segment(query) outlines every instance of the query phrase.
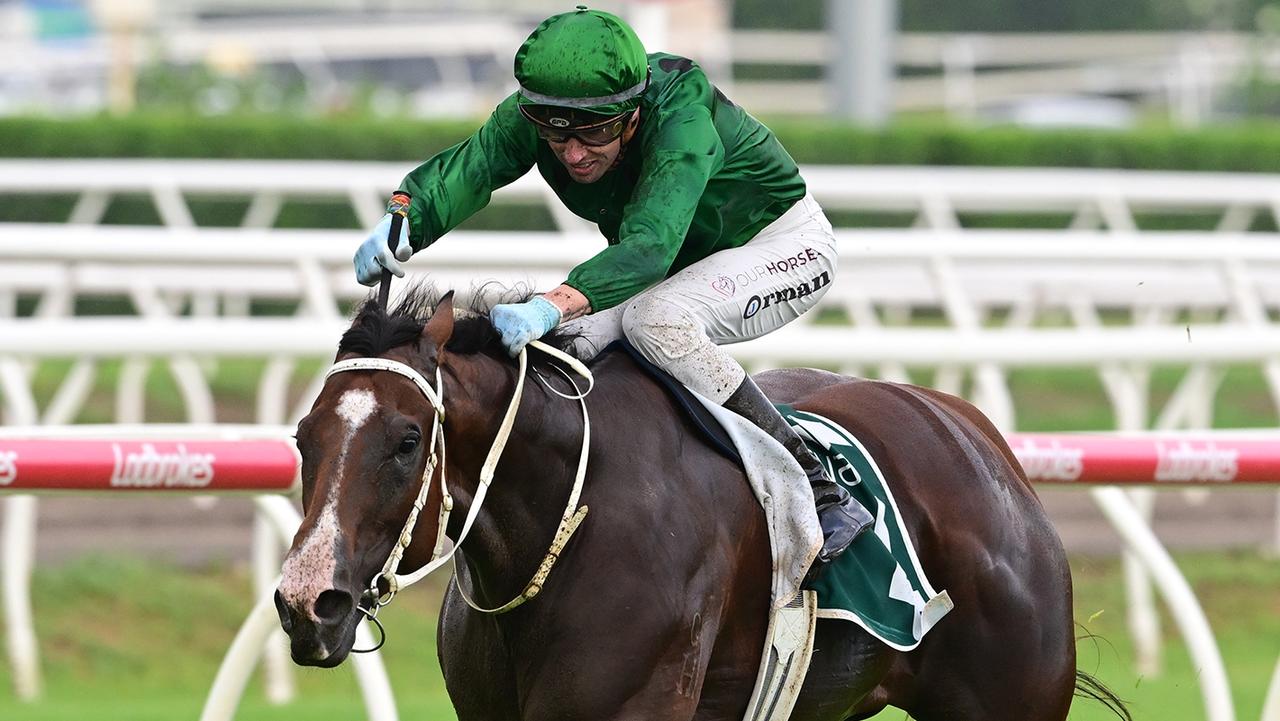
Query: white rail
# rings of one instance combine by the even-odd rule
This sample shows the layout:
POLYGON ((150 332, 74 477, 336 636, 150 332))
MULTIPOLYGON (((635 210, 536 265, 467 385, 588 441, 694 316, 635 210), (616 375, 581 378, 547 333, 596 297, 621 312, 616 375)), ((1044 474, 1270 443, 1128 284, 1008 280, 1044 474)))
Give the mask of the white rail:
MULTIPOLYGON (((914 308, 941 309, 954 332, 990 331, 966 340, 1018 343, 1028 338, 988 328, 996 317, 1010 331, 1047 323, 1087 329, 1118 321, 1147 328, 1129 339, 1131 361, 1171 352, 1192 361, 1225 331, 1202 332, 1180 326, 1176 339, 1171 322, 1189 313, 1198 325, 1237 326, 1224 349, 1243 345, 1245 338, 1273 327, 1268 315, 1280 306, 1280 237, 1256 233, 1118 233, 1035 230, 998 231, 844 230, 840 231, 841 272, 819 308, 841 311, 866 335, 907 319, 914 308)), ((202 317, 243 316, 253 300, 286 300, 297 304, 297 313, 338 323, 347 306, 369 292, 354 282, 348 262, 356 232, 79 227, 52 224, 0 225, 0 312, 24 298, 34 301, 37 318, 66 315, 79 297, 126 297, 136 312, 158 321, 184 311, 202 317)), ((597 251, 602 241, 586 234, 457 232, 411 261, 409 271, 465 292, 478 280, 527 281, 542 289, 558 283, 573 265, 597 251)), ((892 349, 872 358, 861 345, 885 338, 808 327, 820 313, 811 313, 800 324, 761 344, 782 354, 772 362, 796 360, 797 348, 835 339, 824 359, 858 373, 856 358, 879 365, 883 376, 904 379, 907 357, 892 349)), ((1201 368, 1189 374, 1161 427, 1170 428, 1203 420, 1215 387, 1201 368)), ((1141 377, 1122 381, 1122 371, 1103 372, 1124 430, 1146 427, 1141 377)), ((1015 428, 1008 391, 998 368, 988 365, 978 371, 977 400, 1004 428, 1015 428)), ((1036 362, 1047 363, 1050 352, 1080 359, 1064 329, 1036 362)), ((282 339, 298 331, 290 321, 265 319, 258 333, 282 339)), ((1276 399, 1280 399, 1280 368, 1275 360, 1254 356, 1265 368, 1276 399)), ((959 391, 961 379, 951 370, 939 381, 945 390, 959 391)), ((904 342, 930 344, 934 336, 904 330, 904 342)), ((48 343, 71 343, 52 326, 42 331, 48 343)), ((754 361, 763 366, 770 360, 759 350, 754 361)), ((192 398, 209 394, 193 386, 192 398)), ((192 379, 189 369, 174 371, 192 379)))
MULTIPOLYGON (((1064 33, 1028 33, 902 33, 895 44, 897 65, 914 71, 908 75, 899 73, 893 88, 897 110, 943 109, 958 115, 971 115, 981 107, 1048 95, 1098 96, 1102 95, 1145 96, 1148 104, 1164 105, 1175 121, 1195 125, 1211 113, 1214 92, 1252 70, 1265 74, 1274 72, 1275 42, 1242 33, 1207 32, 1166 33, 1086 32, 1064 33)), ((737 30, 730 36, 735 62, 824 67, 839 50, 824 31, 737 30)), ((733 98, 755 112, 808 113, 828 111, 824 81, 774 81, 735 82, 733 98)))
MULTIPOLYGON (((785 328, 766 337, 733 346, 731 352, 750 367, 763 360, 792 364, 807 362, 825 365, 901 362, 909 365, 972 364, 991 362, 1009 366, 1036 367, 1103 364, 1108 362, 1229 363, 1259 363, 1280 354, 1280 328, 1261 330, 1241 325, 1199 325, 1182 327, 1110 327, 1087 330, 904 328, 861 329, 802 326, 785 328)), ((331 355, 348 323, 288 318, 224 319, 158 319, 89 318, 72 320, 0 321, 0 335, 5 338, 4 356, 19 358, 198 355, 238 357, 281 354, 315 358, 331 355)))
MULTIPOLYGON (((1280 307, 1280 237, 1269 234, 1185 232, 1156 234, 1037 230, 959 231, 896 229, 838 230, 842 274, 822 303, 854 312, 858 304, 946 307, 968 305, 981 315, 993 308, 1017 306, 1019 318, 1084 302, 1096 308, 1228 309, 1236 317, 1265 320, 1266 309, 1280 307)), ((355 231, 172 229, 155 227, 0 224, 0 300, 11 306, 20 295, 38 299, 42 316, 66 314, 76 297, 108 295, 130 298, 140 314, 150 306, 169 309, 190 302, 198 315, 254 299, 303 300, 331 307, 363 297, 368 290, 354 282, 350 268, 351 249, 361 238, 355 231)), ((412 275, 428 274, 436 283, 465 289, 480 280, 527 281, 540 288, 556 285, 573 266, 597 252, 603 243, 595 235, 540 232, 457 232, 412 260, 407 267, 412 275)))
MULTIPOLYGON (((1280 214, 1280 197, 1275 176, 1219 173, 1126 171, 1089 169, 1051 169, 947 167, 849 167, 809 165, 801 169, 812 192, 826 208, 911 213, 917 225, 939 228, 959 228, 958 212, 1039 212, 1071 214, 1070 226, 1075 229, 1106 227, 1119 232, 1136 230, 1135 212, 1184 213, 1190 211, 1217 213, 1219 230, 1246 231, 1259 213, 1280 214)), ((207 160, 0 160, 0 193, 53 193, 77 199, 68 219, 77 224, 98 224, 113 197, 121 193, 149 195, 165 225, 186 228, 195 224, 185 196, 250 198, 242 224, 247 227, 271 227, 286 199, 348 201, 361 225, 371 227, 384 212, 386 197, 419 160, 408 157, 402 162, 207 160)), ((591 227, 565 211, 535 172, 496 192, 494 202, 543 203, 563 231, 591 227)))
MULTIPOLYGON (((1115 487, 1099 487, 1092 490, 1094 498, 1112 526, 1122 537, 1127 547, 1136 557, 1164 595, 1175 621, 1188 645, 1202 691, 1207 721, 1233 721, 1236 717, 1224 662, 1203 610, 1191 587, 1149 526, 1149 519, 1125 492, 1115 487)), ((1276 721, 1263 716, 1261 721, 1276 721)))

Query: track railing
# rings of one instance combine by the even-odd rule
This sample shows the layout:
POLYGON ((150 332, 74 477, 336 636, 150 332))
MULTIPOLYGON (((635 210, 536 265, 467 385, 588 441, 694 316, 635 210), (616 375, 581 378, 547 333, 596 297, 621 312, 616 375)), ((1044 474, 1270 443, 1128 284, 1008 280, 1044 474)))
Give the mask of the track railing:
MULTIPOLYGON (((1156 488, 1208 485, 1255 484, 1280 485, 1280 431, 1244 436, 1227 433, 1199 433, 1114 436, 1099 434, 1011 434, 1007 440, 1032 482, 1086 486, 1101 510, 1160 590, 1189 649, 1198 678, 1208 721, 1232 721, 1236 717, 1226 669, 1208 622, 1191 587, 1148 524, 1146 515, 1118 485, 1135 485, 1156 488)), ((1261 721, 1280 721, 1280 659, 1263 707, 1261 721)))
MULTIPOLYGON (((788 331, 807 334, 823 310, 836 311, 858 326, 869 329, 905 323, 917 311, 941 312, 947 324, 961 331, 985 327, 1026 328, 1047 324, 1083 328, 1117 323, 1161 328, 1188 317, 1198 324, 1252 326, 1263 332, 1280 303, 1280 239, 1268 234, 1196 233, 1129 234, 1049 231, 986 231, 840 230, 841 273, 819 307, 788 331)), ((266 231, 6 225, 0 233, 0 315, 25 303, 39 319, 65 315, 83 298, 117 297, 138 314, 157 319, 178 315, 243 317, 254 302, 283 301, 301 315, 336 319, 368 292, 352 280, 349 265, 353 234, 312 231, 266 231)), ((601 245, 594 236, 541 233, 458 233, 410 263, 412 277, 422 272, 443 287, 469 288, 479 280, 526 281, 533 287, 550 287, 601 245)), ((1192 424, 1180 416, 1204 414, 1213 374, 1199 367, 1188 374, 1172 416, 1159 422, 1166 428, 1192 424)), ((978 369, 976 400, 1006 428, 1016 427, 1000 369, 987 365, 978 369)), ((1135 406, 1120 369, 1100 369, 1117 404, 1135 406)), ((1118 409, 1125 431, 1146 427, 1143 408, 1118 409)), ((886 357, 877 363, 881 377, 907 378, 905 363, 886 357)), ((1273 359, 1263 361, 1274 399, 1280 402, 1280 363, 1273 359)), ((940 375, 939 388, 959 393, 963 378, 951 365, 940 375)), ((767 272, 763 267, 735 281, 747 284, 767 272)), ((841 367, 854 373, 864 370, 846 362, 841 367)))
MULTIPOLYGON (((1103 513, 1154 579, 1189 647, 1197 671, 1208 721, 1232 721, 1236 718, 1226 668, 1211 629, 1194 592, 1132 501, 1116 484, 1280 484, 1280 440, 1273 432, 1248 437, 1214 434, 1126 437, 1074 434, 1011 434, 1008 441, 1033 482, 1087 486, 1103 513)), ((145 428, 31 428, 6 430, 0 437, 0 491, 39 492, 134 491, 144 488, 151 492, 222 491, 286 492, 294 489, 297 459, 283 429, 255 428, 251 438, 232 439, 236 431, 178 426, 186 435, 165 436, 145 428)), ((227 652, 205 705, 202 721, 232 719, 255 660, 277 630, 270 590, 266 588, 227 652)), ((10 657, 19 676, 33 673, 36 656, 29 614, 10 599, 28 591, 14 571, 30 573, 21 538, 5 538, 5 608, 11 642, 10 657)), ((395 719, 395 702, 379 659, 369 656, 354 658, 371 719, 395 719)), ((259 509, 287 543, 301 520, 291 504, 276 496, 258 496, 259 509)), ((1278 662, 1260 720, 1280 721, 1280 666, 1278 662)))

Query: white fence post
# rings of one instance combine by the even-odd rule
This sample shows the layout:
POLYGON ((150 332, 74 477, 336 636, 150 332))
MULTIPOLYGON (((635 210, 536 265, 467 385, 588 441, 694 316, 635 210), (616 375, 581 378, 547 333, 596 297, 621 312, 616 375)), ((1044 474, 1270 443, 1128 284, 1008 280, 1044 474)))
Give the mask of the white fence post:
MULTIPOLYGON (((276 586, 281 564, 281 544, 269 521, 260 514, 255 515, 251 550, 255 597, 259 598, 270 597, 276 586)), ((264 642, 263 657, 264 689, 267 700, 276 705, 286 704, 297 695, 287 645, 287 637, 281 629, 276 628, 274 633, 268 634, 264 642)))
MULTIPOLYGON (((218 671, 199 721, 231 721, 256 661, 263 651, 273 647, 267 642, 280 633, 273 597, 279 579, 276 575, 263 592, 230 646, 218 671)), ((370 721, 397 721, 398 716, 391 687, 379 651, 353 655, 352 661, 370 721)), ((277 496, 256 496, 255 500, 259 520, 267 531, 284 543, 289 543, 302 519, 289 501, 277 496)), ((357 626, 357 646, 371 648, 376 644, 366 623, 357 626)))
MULTIPOLYGON (((12 670, 15 694, 20 701, 31 702, 39 697, 42 685, 39 667, 39 655, 32 614, 30 586, 30 577, 34 556, 37 504, 35 496, 19 495, 4 499, 4 523, 0 539, 2 559, 0 569, 8 659, 12 670)), ((0 385, 5 401, 2 415, 6 423, 32 425, 38 423, 38 408, 29 388, 26 372, 15 359, 0 357, 0 385)))
POLYGON ((18 699, 29 702, 39 698, 42 684, 39 669, 39 654, 34 629, 30 599, 30 559, 34 553, 36 499, 31 496, 14 496, 5 499, 4 526, 0 541, 3 545, 3 581, 5 625, 9 663, 13 673, 13 687, 18 699))
POLYGON ((1100 508, 1149 572, 1172 609, 1175 621, 1188 645, 1193 662, 1197 669, 1208 721, 1235 721, 1235 714, 1224 663, 1206 618, 1191 588, 1150 528, 1140 512, 1121 489, 1102 486, 1091 491, 1100 508))

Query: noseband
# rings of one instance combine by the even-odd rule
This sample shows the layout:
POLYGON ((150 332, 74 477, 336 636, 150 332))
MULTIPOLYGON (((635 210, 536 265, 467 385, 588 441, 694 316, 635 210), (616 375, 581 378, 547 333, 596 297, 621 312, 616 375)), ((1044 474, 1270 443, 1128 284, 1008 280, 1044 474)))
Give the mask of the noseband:
MULTIPOLYGON (((440 368, 437 364, 434 388, 418 371, 403 363, 386 358, 353 358, 333 364, 325 379, 342 372, 372 370, 393 372, 410 379, 432 405, 434 413, 429 450, 418 494, 403 528, 381 571, 374 576, 361 598, 369 600, 370 609, 360 608, 376 624, 378 610, 390 603, 398 592, 422 579, 449 561, 467 536, 482 506, 499 460, 509 437, 522 396, 528 362, 526 349, 522 349, 518 357, 519 367, 515 391, 481 470, 479 483, 459 537, 447 553, 443 550, 447 527, 453 503, 446 481, 443 386, 440 368), (437 463, 440 469, 441 502, 438 531, 430 562, 410 574, 397 574, 396 570, 410 543, 420 513, 425 505, 437 463), (388 590, 384 593, 379 590, 379 580, 386 580, 388 590)), ((463 588, 459 577, 458 588, 463 598, 473 609, 485 613, 501 613, 514 609, 538 594, 564 547, 587 513, 587 506, 577 507, 585 476, 590 438, 590 424, 585 399, 595 383, 592 374, 578 359, 535 340, 531 346, 563 362, 588 382, 587 390, 568 396, 546 386, 559 396, 580 401, 584 424, 579 462, 572 490, 548 551, 531 580, 517 597, 498 607, 484 609, 475 603, 463 588)), ((557 367, 578 391, 577 385, 567 373, 557 367)))

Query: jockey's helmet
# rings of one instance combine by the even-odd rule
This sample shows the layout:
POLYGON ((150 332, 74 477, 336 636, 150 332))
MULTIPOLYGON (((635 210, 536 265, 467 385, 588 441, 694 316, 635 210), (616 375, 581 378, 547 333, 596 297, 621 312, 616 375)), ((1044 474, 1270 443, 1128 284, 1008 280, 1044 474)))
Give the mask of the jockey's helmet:
POLYGON ((523 114, 536 125, 548 131, 609 126, 637 108, 649 81, 649 69, 645 49, 633 30, 621 19, 607 12, 592 10, 580 5, 577 10, 549 17, 537 27, 517 51, 514 64, 515 78, 519 84, 518 103, 523 114))

